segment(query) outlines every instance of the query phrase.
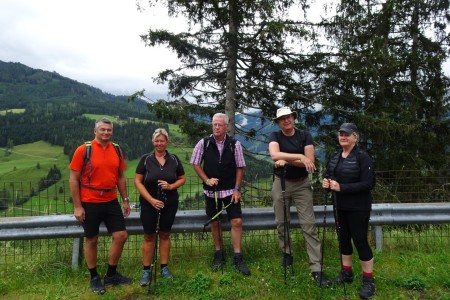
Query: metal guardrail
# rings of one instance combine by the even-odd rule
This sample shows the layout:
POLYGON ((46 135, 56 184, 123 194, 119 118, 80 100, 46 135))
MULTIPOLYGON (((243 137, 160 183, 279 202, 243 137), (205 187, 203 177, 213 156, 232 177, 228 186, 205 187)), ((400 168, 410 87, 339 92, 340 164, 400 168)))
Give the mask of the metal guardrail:
MULTIPOLYGON (((72 266, 75 270, 78 266, 79 253, 83 235, 83 229, 73 215, 52 215, 50 216, 38 216, 22 217, 0 218, 0 241, 13 240, 47 239, 52 238, 63 238, 74 237, 72 259, 72 266)), ((413 224, 427 224, 450 223, 450 203, 400 203, 398 204, 373 204, 370 222, 374 227, 375 241, 377 250, 382 251, 382 225, 413 224)), ((273 208, 244 208, 243 213, 243 230, 267 230, 276 228, 273 208)), ((178 233, 202 232, 207 218, 203 210, 182 210, 178 212, 171 232, 178 233)), ((333 206, 314 206, 317 226, 334 226, 333 206), (323 217, 326 213, 325 222, 323 217)), ((126 220, 127 229, 130 234, 144 234, 138 212, 132 212, 126 220)), ((299 222, 295 208, 291 206, 291 228, 299 228, 299 222)), ((106 236, 107 232, 102 223, 99 233, 106 236)), ((229 223, 223 222, 224 230, 230 230, 229 223)))

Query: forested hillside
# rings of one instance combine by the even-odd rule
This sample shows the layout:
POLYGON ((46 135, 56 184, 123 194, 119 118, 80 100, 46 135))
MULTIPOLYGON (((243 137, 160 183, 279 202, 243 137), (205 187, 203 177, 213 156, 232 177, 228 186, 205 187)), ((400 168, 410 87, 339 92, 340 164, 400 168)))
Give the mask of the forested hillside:
MULTIPOLYGON (((19 63, 7 63, 0 61, 0 147, 11 149, 16 145, 31 143, 42 140, 54 145, 64 146, 64 153, 71 158, 76 147, 84 141, 91 140, 93 136, 94 121, 85 114, 109 116, 114 116, 114 141, 120 144, 123 149, 128 160, 139 158, 144 153, 150 152, 153 148, 150 140, 152 132, 158 127, 165 127, 170 133, 169 126, 165 123, 160 121, 148 110, 146 102, 139 100, 128 102, 126 96, 116 96, 104 93, 98 89, 62 76, 57 73, 34 69, 19 63)), ((262 163, 251 156, 247 156, 247 165, 252 167, 246 173, 247 178, 253 177, 257 174, 271 174, 270 165, 262 163)), ((189 146, 193 146, 196 141, 191 140, 189 146)))
POLYGON ((71 156, 76 146, 86 140, 91 140, 93 136, 94 121, 83 116, 85 114, 93 114, 113 116, 120 121, 115 123, 115 131, 114 140, 122 145, 128 159, 136 158, 151 149, 150 136, 155 128, 161 126, 157 123, 145 122, 137 122, 137 120, 154 120, 153 115, 148 111, 145 101, 128 102, 126 96, 116 96, 105 93, 98 89, 62 76, 55 72, 49 72, 30 68, 20 63, 7 63, 0 61, 0 111, 4 112, 0 116, 0 147, 9 147, 41 140, 64 147, 64 154, 71 156), (17 113, 11 109, 20 109, 24 112, 17 113))

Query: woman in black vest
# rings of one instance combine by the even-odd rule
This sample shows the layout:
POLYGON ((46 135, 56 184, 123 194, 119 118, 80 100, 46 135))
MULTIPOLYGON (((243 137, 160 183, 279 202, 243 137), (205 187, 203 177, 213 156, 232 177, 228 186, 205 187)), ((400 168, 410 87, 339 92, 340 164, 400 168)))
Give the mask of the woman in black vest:
POLYGON ((363 274, 363 285, 360 291, 361 298, 371 298, 375 292, 375 286, 373 278, 373 267, 374 261, 372 251, 368 242, 368 230, 372 199, 371 192, 375 183, 374 169, 372 160, 368 154, 360 150, 357 145, 359 136, 356 125, 352 123, 344 123, 340 128, 338 137, 341 150, 335 152, 331 158, 324 176, 323 188, 331 190, 333 194, 337 230, 342 263, 340 275, 333 282, 337 284, 353 283, 352 259, 353 249, 352 240, 358 253, 363 274))

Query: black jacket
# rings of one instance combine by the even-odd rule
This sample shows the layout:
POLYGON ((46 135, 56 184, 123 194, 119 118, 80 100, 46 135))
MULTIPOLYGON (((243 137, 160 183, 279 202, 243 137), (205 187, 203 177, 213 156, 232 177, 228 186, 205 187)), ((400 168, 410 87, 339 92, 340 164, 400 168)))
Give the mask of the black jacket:
POLYGON ((324 178, 333 179, 337 181, 340 185, 340 191, 335 193, 336 195, 337 208, 343 210, 353 210, 362 211, 371 210, 372 198, 371 191, 375 185, 375 177, 373 161, 367 153, 355 146, 347 157, 346 159, 342 158, 342 151, 336 151, 332 156, 329 162, 324 178))

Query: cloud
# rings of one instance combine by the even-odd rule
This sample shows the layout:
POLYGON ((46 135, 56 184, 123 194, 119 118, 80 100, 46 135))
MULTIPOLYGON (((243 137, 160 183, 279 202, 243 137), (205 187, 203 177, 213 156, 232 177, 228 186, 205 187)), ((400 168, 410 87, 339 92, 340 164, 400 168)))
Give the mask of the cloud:
MULTIPOLYGON (((141 1, 145 9, 142 13, 137 8, 135 0, 0 0, 0 60, 8 62, 19 62, 33 68, 56 72, 64 76, 101 89, 106 92, 118 95, 127 95, 144 88, 147 93, 158 94, 162 97, 167 93, 166 87, 154 84, 151 79, 164 69, 177 67, 178 61, 175 54, 162 47, 145 47, 140 35, 146 33, 149 28, 163 28, 175 32, 186 31, 187 24, 182 18, 170 19, 167 15, 167 9, 161 5, 149 8, 147 1, 141 1)), ((443 65, 444 73, 450 74, 450 62, 448 61, 443 65)), ((312 7, 317 10, 320 6, 312 7)), ((317 13, 312 15, 321 16, 317 13)))
POLYGON ((151 27, 158 27, 168 22, 175 30, 179 22, 169 22, 164 8, 160 7, 139 12, 134 1, 116 0, 42 0, 38 1, 16 0, 1 0, 0 5, 0 45, 0 60, 23 63, 29 67, 57 72, 63 76, 94 86, 113 94, 130 94, 143 88, 148 92, 167 93, 164 86, 154 84, 151 79, 164 69, 175 67, 177 62, 176 55, 161 47, 146 47, 140 36, 151 27))

